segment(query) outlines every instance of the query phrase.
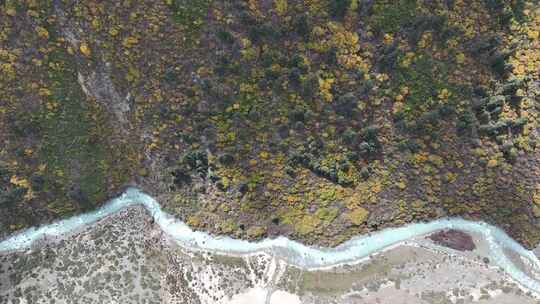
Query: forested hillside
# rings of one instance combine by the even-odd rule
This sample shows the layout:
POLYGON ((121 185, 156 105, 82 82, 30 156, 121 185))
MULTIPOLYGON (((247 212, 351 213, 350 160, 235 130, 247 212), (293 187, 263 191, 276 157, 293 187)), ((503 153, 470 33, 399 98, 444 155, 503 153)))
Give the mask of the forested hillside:
POLYGON ((197 229, 244 238, 285 235, 310 243, 333 246, 355 235, 385 227, 448 216, 459 216, 498 224, 528 247, 540 241, 540 174, 539 129, 540 9, 536 0, 194 0, 136 1, 0 0, 0 232, 6 233, 93 209, 131 184, 155 196, 166 209, 197 229))

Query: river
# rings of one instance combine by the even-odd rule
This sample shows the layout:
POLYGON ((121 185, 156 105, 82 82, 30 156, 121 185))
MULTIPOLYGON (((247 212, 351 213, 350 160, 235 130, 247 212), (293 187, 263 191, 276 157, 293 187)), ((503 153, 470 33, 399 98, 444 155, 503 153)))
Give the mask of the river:
POLYGON ((488 254, 491 261, 503 270, 515 281, 523 287, 540 295, 540 277, 534 277, 534 273, 540 273, 540 261, 536 255, 522 246, 497 227, 481 222, 475 222, 457 218, 440 219, 425 223, 415 223, 396 228, 389 228, 371 234, 356 237, 334 248, 324 248, 307 246, 284 237, 253 242, 225 237, 215 237, 204 232, 194 231, 181 221, 164 212, 156 200, 136 188, 129 188, 120 196, 111 200, 97 210, 37 228, 31 228, 15 234, 0 242, 0 252, 26 250, 36 240, 49 236, 60 236, 85 226, 117 212, 125 207, 140 204, 146 208, 160 227, 181 246, 197 250, 206 250, 218 253, 239 255, 263 251, 283 259, 293 265, 309 270, 324 268, 357 261, 404 241, 444 229, 455 229, 479 235, 489 244, 488 254), (530 271, 526 271, 508 256, 508 251, 512 251, 526 261, 530 271))

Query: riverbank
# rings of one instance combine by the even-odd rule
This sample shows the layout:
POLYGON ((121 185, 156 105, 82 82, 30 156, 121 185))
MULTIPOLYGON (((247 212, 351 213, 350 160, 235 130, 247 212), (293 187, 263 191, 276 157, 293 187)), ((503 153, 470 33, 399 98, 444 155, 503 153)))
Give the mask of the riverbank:
POLYGON ((57 303, 83 302, 90 303, 220 303, 224 304, 263 303, 268 300, 272 303, 371 303, 375 302, 400 304, 409 303, 514 303, 533 304, 537 301, 531 293, 523 289, 493 263, 485 261, 492 249, 482 234, 469 234, 477 247, 471 251, 458 251, 437 245, 424 236, 416 237, 374 253, 362 259, 330 267, 308 269, 289 264, 283 251, 221 254, 187 246, 163 231, 151 213, 140 205, 129 206, 69 233, 37 243, 24 250, 0 253, 0 303, 48 303, 52 299, 57 303))
POLYGON ((29 229, 0 242, 0 251, 8 252, 28 249, 35 241, 46 238, 55 238, 94 223, 114 214, 127 207, 142 204, 151 215, 153 220, 168 236, 184 248, 197 251, 209 251, 217 254, 234 255, 243 255, 264 252, 280 258, 289 264, 307 270, 314 270, 354 263, 389 247, 414 238, 445 229, 457 229, 468 233, 480 235, 484 240, 488 257, 493 264, 499 267, 523 287, 536 292, 540 291, 540 282, 522 269, 519 264, 511 260, 514 254, 527 261, 525 265, 540 269, 540 262, 533 252, 527 250, 507 235, 502 230, 484 223, 471 222, 459 218, 438 220, 427 223, 410 224, 402 227, 387 229, 368 235, 356 237, 334 248, 309 247, 283 237, 254 242, 224 237, 214 237, 204 232, 194 231, 184 223, 162 211, 160 206, 154 199, 134 188, 130 188, 120 196, 110 201, 98 210, 38 228, 29 229))

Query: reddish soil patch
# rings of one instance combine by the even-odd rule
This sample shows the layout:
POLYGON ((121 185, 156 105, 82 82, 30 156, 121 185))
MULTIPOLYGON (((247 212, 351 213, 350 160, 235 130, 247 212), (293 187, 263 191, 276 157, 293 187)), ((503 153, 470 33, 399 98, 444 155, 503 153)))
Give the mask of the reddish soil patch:
POLYGON ((471 251, 476 248, 475 244, 471 236, 464 232, 457 230, 451 229, 449 230, 445 230, 431 234, 428 238, 435 242, 436 244, 451 248, 456 250, 463 251, 471 251))

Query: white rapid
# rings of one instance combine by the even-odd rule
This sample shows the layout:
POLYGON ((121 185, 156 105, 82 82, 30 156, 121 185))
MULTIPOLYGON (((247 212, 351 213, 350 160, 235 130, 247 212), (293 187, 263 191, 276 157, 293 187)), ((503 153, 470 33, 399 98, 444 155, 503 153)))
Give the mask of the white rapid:
POLYGON ((417 223, 395 228, 387 229, 368 235, 356 237, 334 248, 320 248, 307 246, 284 237, 253 242, 225 237, 216 237, 203 232, 194 231, 181 221, 162 211, 160 205, 150 196, 134 188, 130 188, 120 196, 111 200, 98 210, 53 223, 42 227, 29 229, 14 235, 0 242, 0 252, 24 250, 30 246, 32 242, 45 236, 58 236, 95 222, 128 206, 142 204, 152 215, 156 223, 168 234, 182 246, 197 250, 207 250, 224 254, 248 254, 260 251, 264 251, 285 260, 289 263, 308 270, 329 267, 345 263, 352 263, 391 246, 412 238, 431 233, 439 230, 451 228, 482 235, 489 245, 491 261, 502 269, 518 283, 523 287, 536 293, 540 293, 540 278, 533 278, 517 266, 505 253, 505 249, 513 251, 531 262, 530 266, 540 271, 540 260, 530 251, 523 247, 500 229, 482 222, 474 222, 456 218, 436 220, 428 223, 417 223))

